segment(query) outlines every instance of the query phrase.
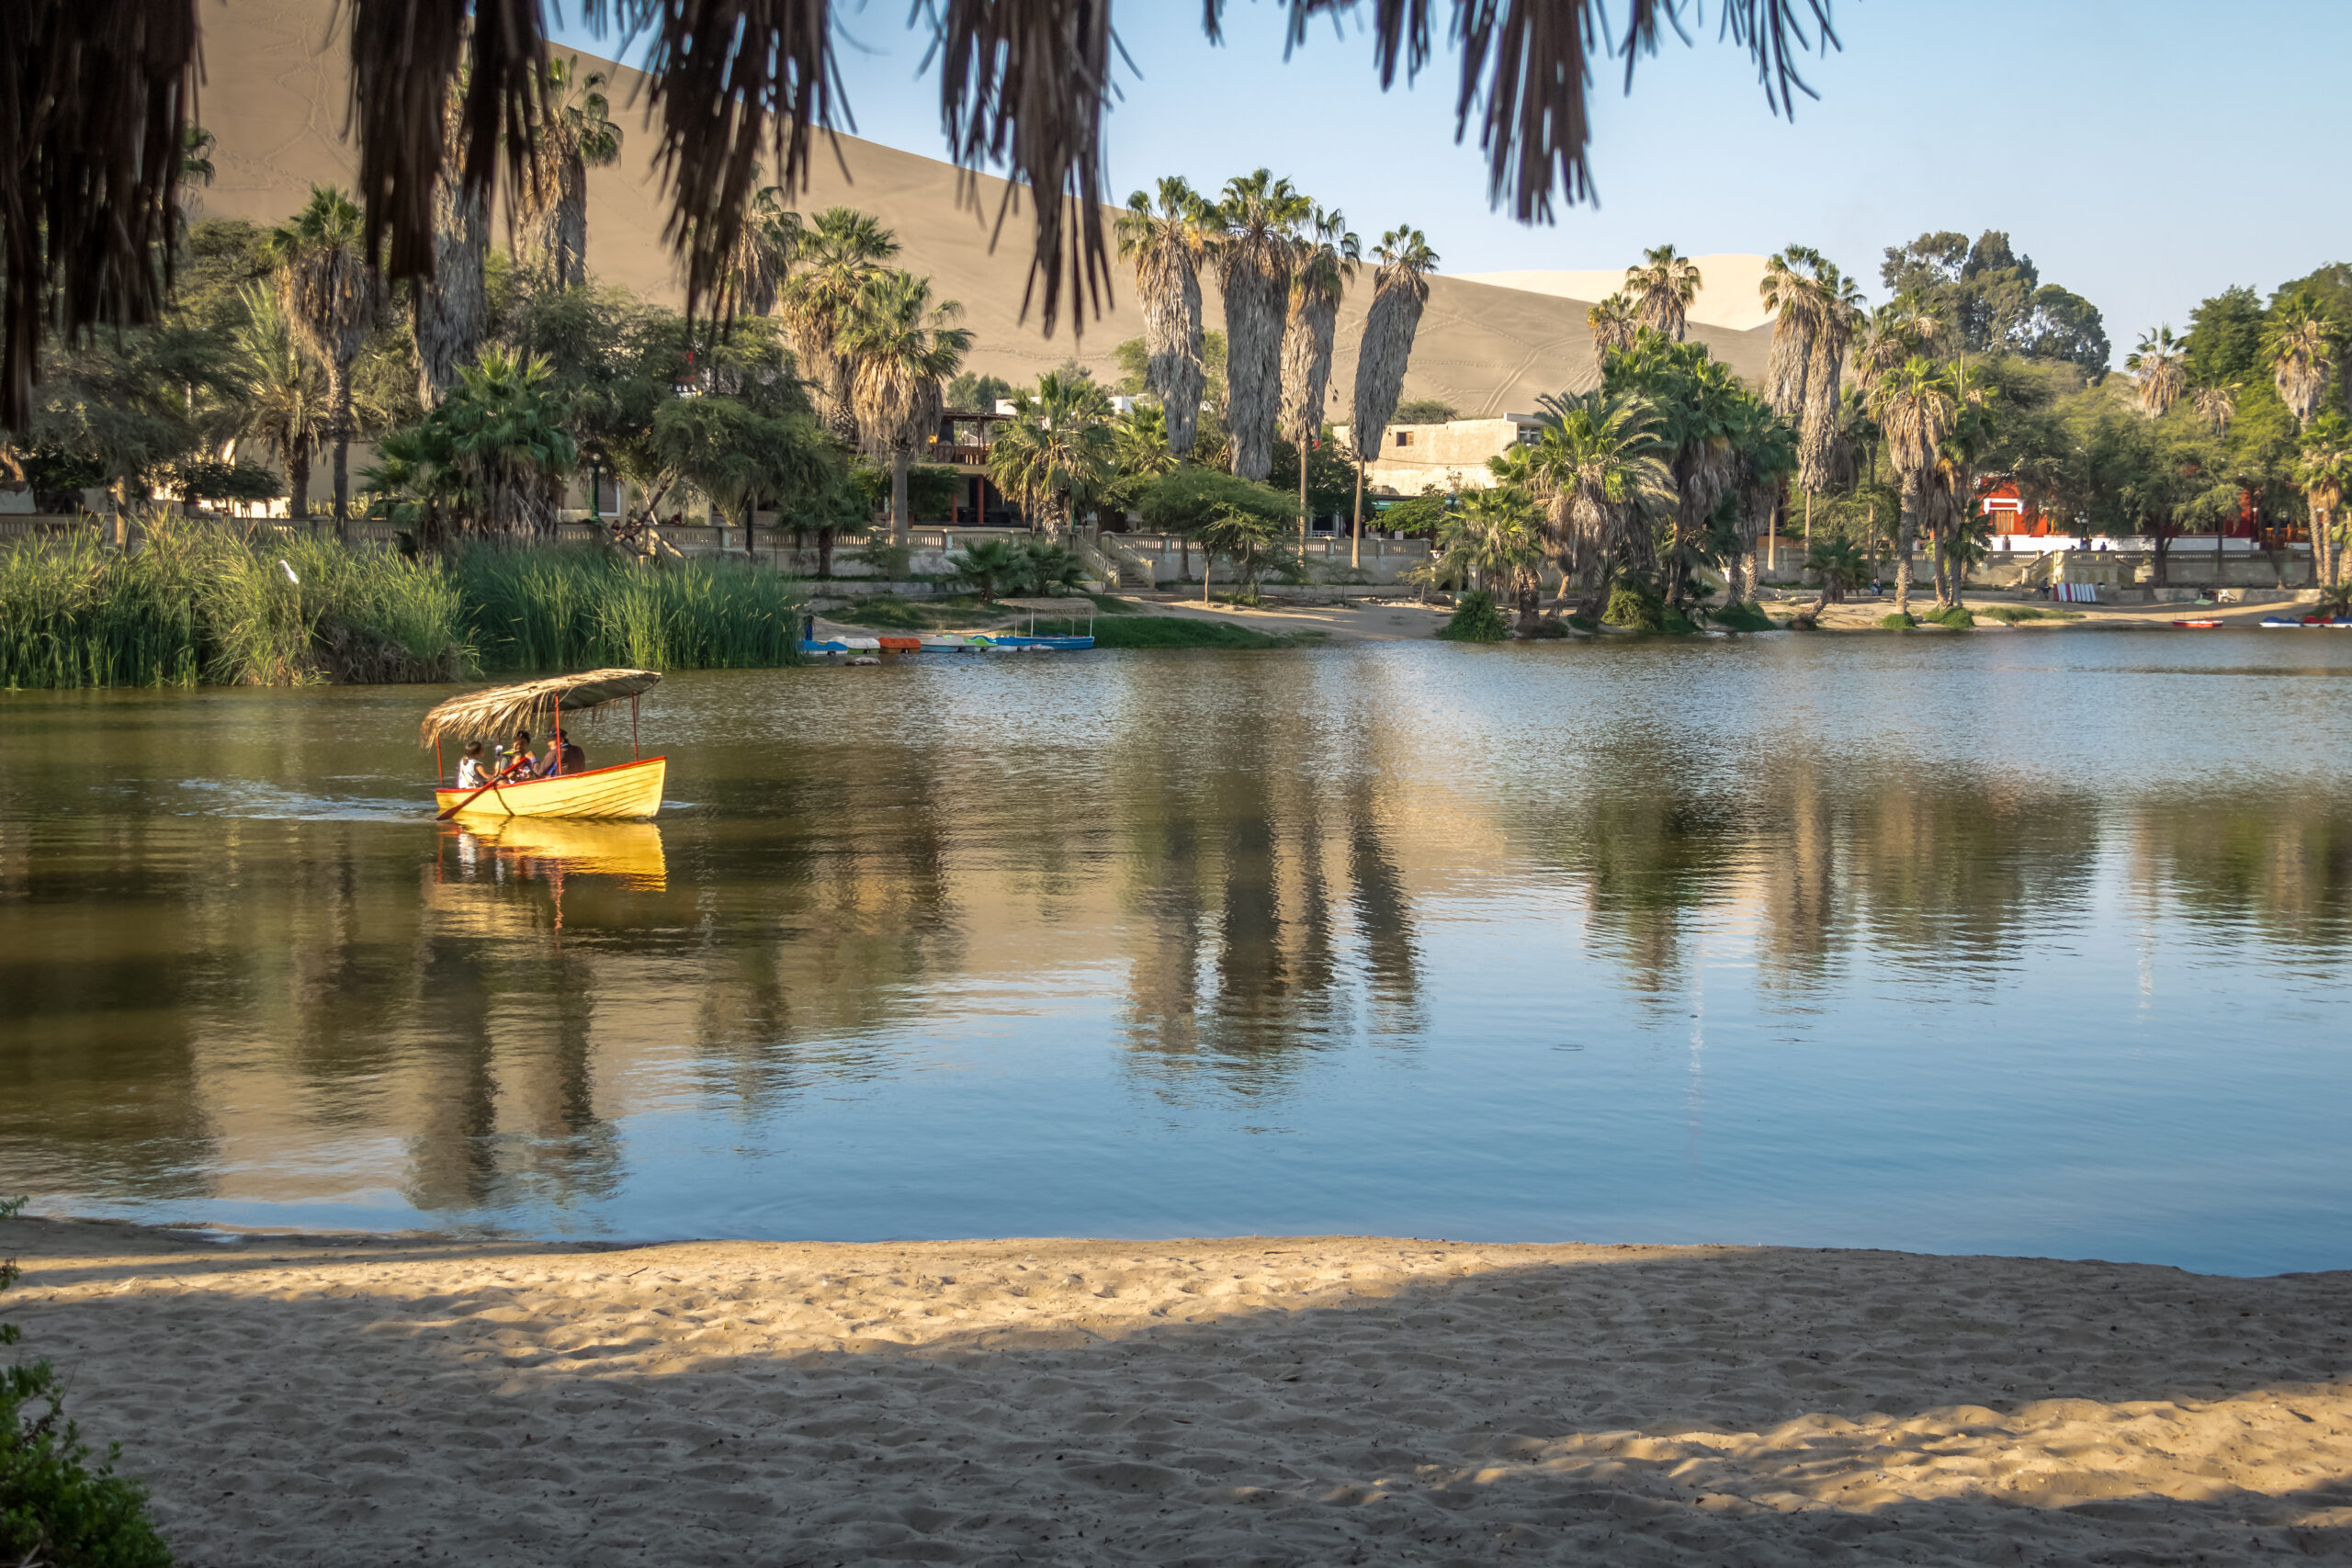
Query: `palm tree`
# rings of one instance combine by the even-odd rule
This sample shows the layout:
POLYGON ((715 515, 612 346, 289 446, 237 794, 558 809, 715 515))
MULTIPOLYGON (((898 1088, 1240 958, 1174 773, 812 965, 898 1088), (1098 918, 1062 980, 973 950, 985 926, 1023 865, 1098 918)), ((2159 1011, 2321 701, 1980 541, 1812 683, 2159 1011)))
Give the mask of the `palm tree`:
POLYGON ((1614 568, 1637 554, 1648 514, 1671 502, 1674 489, 1657 410, 1645 398, 1596 392, 1555 401, 1556 417, 1545 424, 1534 445, 1505 456, 1508 462, 1522 450, 1534 494, 1544 504, 1548 547, 1566 578, 1574 577, 1585 587, 1584 615, 1595 615, 1614 568))
POLYGON ((2196 412, 2216 436, 2225 434, 2236 412, 2237 384, 2217 384, 2192 389, 2191 397, 2196 412))
POLYGON ((1928 352, 1943 333, 1942 322, 1933 314, 1918 310, 1911 300, 1896 300, 1882 306, 1859 324, 1853 344, 1853 356, 1857 380, 1866 398, 1873 393, 1880 378, 1914 357, 1928 352))
POLYGON ((868 283, 899 250, 897 239, 872 216, 839 205, 820 212, 800 233, 798 265, 778 291, 778 309, 821 418, 845 444, 857 445, 858 435, 851 383, 853 366, 840 347, 840 338, 856 323, 868 283))
POLYGON ((1871 410, 1884 437, 1888 457, 1901 481, 1904 506, 1899 528, 1896 576, 1896 611, 1908 614, 1914 530, 1925 502, 1927 483, 1938 462, 1939 447, 1957 411, 1956 390, 1949 368, 1917 355, 1880 378, 1872 394, 1871 410))
POLYGON ((908 471, 914 449, 938 434, 943 409, 942 384, 958 369, 973 341, 971 331, 953 324, 963 313, 957 301, 932 302, 930 278, 891 270, 870 281, 857 318, 839 343, 854 365, 852 401, 869 453, 888 457, 892 541, 903 544, 909 534, 908 471))
POLYGON ((1212 254, 1217 265, 1226 310, 1227 348, 1227 393, 1226 415, 1232 454, 1232 473, 1262 483, 1270 473, 1281 389, 1280 352, 1290 282, 1296 258, 1296 229, 1312 214, 1312 203, 1289 184, 1262 168, 1227 182, 1216 210, 1212 254))
POLYGON ((1798 438, 1787 421, 1764 402, 1749 397, 1740 400, 1729 433, 1735 459, 1736 516, 1742 547, 1736 558, 1726 564, 1726 607, 1755 599, 1756 594, 1755 548, 1758 538, 1769 527, 1781 502, 1781 490, 1798 465, 1798 438))
POLYGON ((561 423, 561 410, 551 392, 547 361, 492 344, 461 373, 440 404, 420 423, 385 437, 379 446, 380 463, 367 475, 372 490, 408 493, 423 510, 419 532, 430 548, 436 545, 445 511, 489 535, 551 532, 564 477, 576 461, 576 447, 561 423))
POLYGON ((1546 558, 1546 543, 1534 502, 1521 486, 1508 481, 1465 492, 1459 509, 1447 514, 1439 530, 1440 557, 1422 570, 1431 582, 1441 583, 1468 580, 1499 598, 1507 592, 1515 600, 1520 633, 1531 632, 1540 617, 1540 570, 1546 558))
POLYGON ((1420 231, 1402 226, 1385 233, 1375 251, 1374 292, 1361 336, 1352 399, 1351 442, 1356 451, 1357 468, 1351 541, 1351 567, 1360 567, 1364 464, 1376 454, 1396 406, 1418 326, 1430 292, 1426 276, 1435 270, 1439 259, 1420 231))
POLYGON ((2143 412, 2152 417, 2161 417, 2181 396, 2187 383, 2184 364, 2185 343, 2176 337, 2168 324, 2143 335, 2135 350, 2126 357, 2125 367, 2138 380, 2138 403, 2143 412))
POLYGON ((468 187, 458 164, 459 150, 455 140, 461 120, 462 84, 454 84, 444 103, 445 163, 434 187, 434 274, 430 279, 417 279, 411 320, 412 344, 417 366, 419 403, 427 411, 433 409, 478 350, 485 330, 487 309, 485 273, 489 229, 481 192, 468 187))
POLYGON ((1299 454, 1299 524, 1301 550, 1305 548, 1307 527, 1307 452, 1322 431, 1339 307, 1362 255, 1358 236, 1347 230, 1341 212, 1313 208, 1294 269, 1287 319, 1281 349, 1281 425, 1299 454))
POLYGON ((543 70, 542 91, 543 108, 530 162, 526 167, 520 218, 535 235, 532 248, 549 282, 559 288, 586 283, 586 168, 613 164, 619 155, 623 132, 611 118, 603 72, 582 73, 578 55, 548 60, 543 70))
POLYGON ((1687 310, 1702 285, 1702 274, 1692 261, 1679 254, 1673 245, 1669 244, 1645 251, 1645 264, 1626 270, 1625 289, 1636 300, 1639 322, 1680 341, 1687 335, 1687 310))
POLYGON ((2302 489, 2310 509, 2315 582, 2324 589, 2338 586, 2344 580, 2344 560, 2337 547, 2335 517, 2346 490, 2352 488, 2352 432, 2333 417, 2312 426, 2304 436, 2296 468, 2296 480, 2302 489))
POLYGON ((2274 379, 2279 397, 2302 426, 2309 427, 2324 398, 2334 358, 2335 326, 2309 291, 2300 290, 2279 307, 2264 333, 2264 350, 2273 368, 2274 379))
POLYGON ((1793 424, 1801 418, 1805 394, 1805 378, 1820 312, 1817 268, 1824 262, 1818 251, 1793 244, 1768 259, 1758 292, 1763 307, 1775 317, 1767 376, 1767 400, 1773 411, 1793 424))
POLYGON ((747 208, 735 245, 722 272, 717 308, 722 311, 732 310, 754 316, 766 316, 775 309, 781 288, 800 249, 805 228, 799 214, 786 206, 786 193, 775 186, 759 189, 747 208))
POLYGON ((1168 446, 1177 457, 1190 456, 1194 443, 1204 380, 1202 305, 1198 267, 1207 253, 1210 220, 1208 205, 1181 176, 1170 176, 1159 180, 1157 213, 1147 192, 1134 192, 1114 223, 1119 254, 1135 263, 1137 294, 1143 314, 1148 357, 1144 382, 1166 412, 1168 446))
POLYGON ((281 302, 303 352, 326 374, 335 517, 339 535, 346 532, 349 497, 347 466, 352 409, 350 372, 375 314, 379 279, 364 249, 362 211, 341 191, 331 186, 313 186, 307 205, 268 235, 265 252, 277 272, 281 302))
POLYGON ((1108 398, 1087 376, 1050 372, 1041 378, 1037 390, 1014 393, 1012 417, 1000 425, 989 457, 989 479, 1035 523, 1042 520, 1048 534, 1057 538, 1068 527, 1077 509, 1087 504, 1113 475, 1114 446, 1108 398))
POLYGON ((1814 495, 1835 484, 1839 459, 1840 397, 1847 350, 1863 319, 1860 291, 1835 265, 1815 254, 1809 257, 1815 325, 1806 368, 1802 418, 1794 422, 1798 436, 1797 482, 1805 494, 1804 536, 1808 549, 1811 542, 1810 518, 1814 495))
POLYGON ((1849 540, 1835 536, 1814 545, 1808 551, 1804 569, 1815 577, 1821 588, 1812 610, 1801 617, 1808 626, 1827 605, 1843 602, 1847 593, 1860 584, 1867 572, 1867 562, 1849 540))
POLYGON ((1596 371, 1605 371, 1608 355, 1632 347, 1638 321, 1638 313, 1634 301, 1621 290, 1590 306, 1586 316, 1586 323, 1591 333, 1596 371))
POLYGON ((329 428, 329 402, 322 373, 303 357, 289 321, 275 292, 256 284, 246 284, 239 292, 245 318, 232 335, 229 374, 237 435, 260 442, 286 471, 289 491, 289 515, 306 519, 311 457, 329 428))

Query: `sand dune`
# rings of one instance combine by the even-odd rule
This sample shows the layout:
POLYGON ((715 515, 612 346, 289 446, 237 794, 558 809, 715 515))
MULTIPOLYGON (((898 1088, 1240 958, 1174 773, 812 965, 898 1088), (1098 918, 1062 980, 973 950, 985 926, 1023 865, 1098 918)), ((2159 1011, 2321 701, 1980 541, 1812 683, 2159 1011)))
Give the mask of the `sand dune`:
POLYGON ((2352 1554, 2352 1397, 2344 1328, 2352 1275, 2232 1280, 2108 1264, 1770 1249, 1482 1247, 1381 1238, 814 1245, 696 1244, 600 1251, 481 1242, 254 1239, 232 1247, 124 1226, 31 1221, 0 1225, 0 1244, 28 1265, 7 1314, 70 1373, 83 1426, 153 1483, 165 1529, 186 1562, 818 1563, 888 1562, 1113 1563, 1928 1561, 1967 1563, 2245 1561, 2257 1551, 2352 1554))
MULTIPOLYGON (((1690 321, 1745 333, 1769 325, 1772 318, 1762 306, 1758 291, 1768 257, 1750 254, 1716 254, 1690 258, 1701 270, 1702 288, 1687 310, 1690 321)), ((1525 270, 1468 274, 1466 280, 1587 302, 1597 300, 1623 288, 1623 268, 1576 270, 1525 270)))
MULTIPOLYGON (((348 89, 344 39, 330 37, 335 0, 237 0, 203 8, 207 73, 198 115, 218 139, 215 183, 197 194, 200 212, 275 223, 300 206, 312 183, 351 183, 356 153, 343 139, 348 89)), ((842 136, 837 160, 820 150, 803 210, 845 202, 874 213, 900 236, 903 265, 933 276, 938 295, 961 300, 977 338, 971 366, 1023 382, 1073 356, 1114 380, 1114 345, 1142 333, 1125 272, 1102 314, 1076 335, 1067 322, 1048 340, 1022 309, 1028 276, 1025 220, 1008 220, 1004 243, 991 250, 988 240, 1006 184, 985 177, 977 183, 978 208, 958 198, 956 173, 945 163, 842 136)), ((1583 302, 1441 276, 1405 386, 1407 397, 1443 397, 1470 416, 1527 411, 1540 394, 1589 384, 1594 378, 1583 302)), ((627 141, 618 164, 589 172, 589 263, 597 278, 676 305, 682 299, 676 274, 660 237, 666 209, 650 164, 654 137, 643 127, 639 73, 607 63, 627 141)), ((1343 310, 1332 417, 1345 423, 1361 321, 1369 299, 1368 274, 1343 310)), ((1693 333, 1745 375, 1760 377, 1770 335, 1705 326, 1693 333)), ((1222 306, 1212 285, 1207 304, 1210 325, 1222 325, 1222 306)))

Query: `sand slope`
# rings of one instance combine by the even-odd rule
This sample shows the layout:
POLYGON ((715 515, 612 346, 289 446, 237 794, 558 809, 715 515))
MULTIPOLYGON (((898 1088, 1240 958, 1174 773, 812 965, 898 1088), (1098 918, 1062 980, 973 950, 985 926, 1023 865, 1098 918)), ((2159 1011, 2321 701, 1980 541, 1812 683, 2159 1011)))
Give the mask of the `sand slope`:
POLYGON ((29 1267, 7 1314, 70 1372, 83 1424, 153 1482, 164 1526, 186 1562, 819 1563, 1958 1562, 2185 1562, 2352 1554, 2352 1274, 2242 1280, 2098 1264, 1761 1249, 1463 1247, 1375 1237, 1125 1243, 1026 1241, 858 1247, 693 1244, 599 1252, 487 1243, 254 1241, 231 1248, 115 1225, 14 1222, 0 1236, 29 1267))
MULTIPOLYGON (((345 39, 331 35, 335 0, 239 0, 202 7, 207 76, 199 99, 199 119, 217 135, 215 183, 195 193, 198 213, 275 223, 300 206, 311 183, 351 183, 356 154, 342 139, 348 93, 345 39)), ((961 300, 977 338, 971 366, 1024 382, 1074 355, 1113 381, 1116 344, 1142 333, 1125 268, 1099 319, 1089 318, 1080 339, 1067 321, 1049 341, 1022 309, 1028 276, 1027 219, 1008 220, 1005 242, 991 252, 989 236, 1007 186, 995 178, 977 182, 978 210, 959 197, 955 169, 939 161, 842 136, 837 160, 820 148, 804 212, 843 202, 876 214, 902 240, 902 265, 933 276, 938 296, 961 300)), ((1538 395, 1593 380, 1582 301, 1439 277, 1404 395, 1444 397, 1469 416, 1528 411, 1538 395)), ((639 72, 606 63, 615 79, 615 116, 626 129, 621 161, 589 173, 589 264, 598 279, 675 304, 683 298, 661 233, 667 209, 650 164, 655 139, 643 126, 639 72)), ((1344 423, 1369 285, 1368 271, 1342 313, 1331 415, 1344 423)), ((1702 327, 1693 333, 1746 377, 1761 377, 1770 333, 1702 327)), ((1212 285, 1206 303, 1209 325, 1222 326, 1222 304, 1212 285)))

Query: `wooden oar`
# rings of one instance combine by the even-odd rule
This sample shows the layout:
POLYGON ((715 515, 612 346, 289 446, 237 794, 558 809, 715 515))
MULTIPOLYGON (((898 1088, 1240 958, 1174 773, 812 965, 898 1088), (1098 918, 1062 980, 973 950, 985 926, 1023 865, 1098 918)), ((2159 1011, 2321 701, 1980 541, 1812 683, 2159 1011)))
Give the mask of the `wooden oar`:
POLYGON ((502 780, 494 780, 473 792, 461 801, 437 814, 435 820, 447 820, 469 805, 482 794, 498 787, 502 780))

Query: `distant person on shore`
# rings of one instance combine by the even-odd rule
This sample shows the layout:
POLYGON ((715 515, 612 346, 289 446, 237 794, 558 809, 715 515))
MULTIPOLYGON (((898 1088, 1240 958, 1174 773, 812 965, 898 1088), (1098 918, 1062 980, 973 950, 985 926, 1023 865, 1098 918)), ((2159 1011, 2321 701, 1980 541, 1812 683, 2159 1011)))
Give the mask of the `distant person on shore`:
POLYGON ((482 761, 482 743, 478 739, 467 741, 457 771, 456 786, 460 789, 473 789, 484 786, 490 781, 482 761))

